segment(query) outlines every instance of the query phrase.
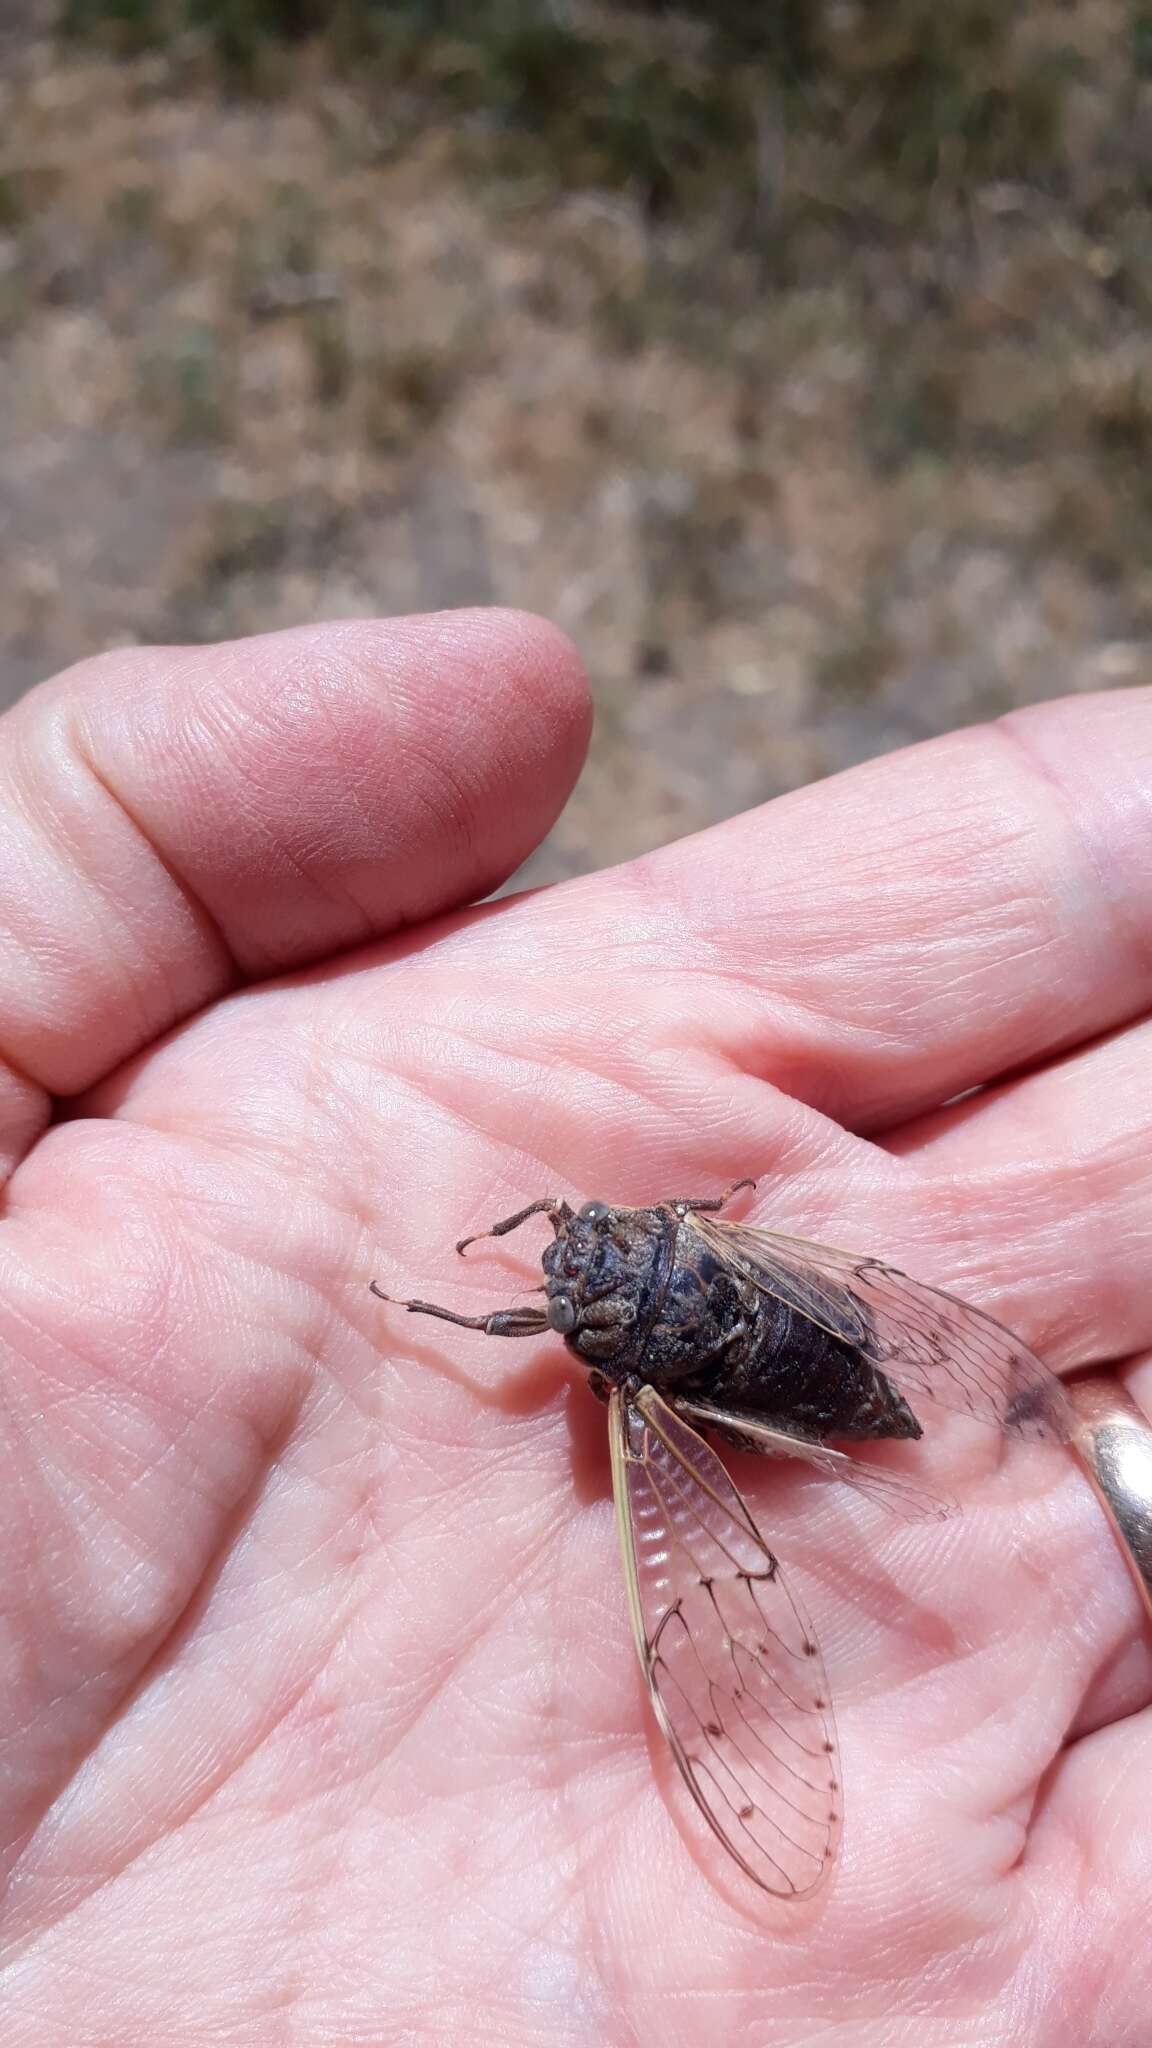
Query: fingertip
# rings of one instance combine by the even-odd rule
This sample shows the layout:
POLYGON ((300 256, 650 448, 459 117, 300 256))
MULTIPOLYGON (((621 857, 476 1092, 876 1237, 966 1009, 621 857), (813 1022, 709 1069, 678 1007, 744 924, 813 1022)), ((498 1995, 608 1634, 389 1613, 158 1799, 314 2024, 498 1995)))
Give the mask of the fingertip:
POLYGON ((432 717, 443 736, 445 762, 484 796, 488 820, 501 828, 489 851, 494 887, 531 851, 556 819, 583 765, 592 728, 592 707, 584 665, 569 637, 544 617, 514 609, 496 607, 453 611, 387 622, 405 636, 410 657, 399 671, 390 663, 386 687, 406 699, 414 730, 432 717), (438 705, 429 703, 428 675, 434 675, 438 705))
POLYGON ((580 769, 589 729, 588 695, 576 651, 556 628, 527 614, 497 610, 330 622, 212 646, 117 649, 39 688, 6 715, 0 761, 0 1047, 15 1069, 56 1093, 75 1093, 233 980, 298 967, 487 895, 521 864, 554 822, 580 769))
POLYGON ((477 610, 311 625, 209 648, 165 650, 163 688, 151 687, 133 662, 134 707, 129 720, 114 687, 82 697, 89 752, 155 845, 217 922, 245 973, 292 965, 481 897, 509 876, 551 827, 581 767, 590 721, 583 668, 569 640, 546 621, 515 611, 477 610))

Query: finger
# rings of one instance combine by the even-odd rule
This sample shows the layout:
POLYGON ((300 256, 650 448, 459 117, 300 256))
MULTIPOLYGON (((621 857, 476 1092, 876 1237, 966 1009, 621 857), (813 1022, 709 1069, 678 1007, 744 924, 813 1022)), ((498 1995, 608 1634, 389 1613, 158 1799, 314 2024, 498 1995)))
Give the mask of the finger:
POLYGON ((1046 1068, 902 1128, 888 1140, 891 1151, 914 1167, 934 1191, 944 1231, 959 1245, 967 1244, 973 1290, 993 1287, 1007 1321, 1028 1316, 1026 1337, 1051 1362, 1064 1368, 1113 1361, 1152 1344, 1152 1299, 1146 1281, 1152 1246, 1152 1021, 1110 1036, 1046 1068))
POLYGON ((571 904, 601 976, 626 954, 632 974, 654 973, 665 1035, 679 1035, 689 1011, 707 1044, 857 1129, 871 1129, 946 1101, 960 1091, 1137 1016, 1152 1000, 1152 950, 1143 938, 1152 901, 1152 689, 1057 701, 890 756, 793 795, 591 884, 571 904))
POLYGON ((0 1093, 0 1138, 10 1158, 44 1111, 37 1090, 72 1094, 241 976, 297 965, 488 891, 511 871, 553 821, 580 764, 588 718, 578 664, 566 642, 542 622, 504 613, 466 613, 388 622, 350 622, 202 649, 120 652, 79 667, 23 701, 0 726, 0 1055, 10 1076, 0 1093))
POLYGON ((1152 1715, 1136 1714, 1095 1730, 1066 1748, 1041 1788, 1021 1869, 1030 1893, 1034 1924, 1045 1928, 1053 1960, 1090 1954, 1108 1957, 1106 1978, 1089 1990, 1082 1968, 1074 1967, 1052 2016, 1054 2029, 1043 2038, 1082 2042, 1094 2048, 1129 2042, 1135 2048, 1146 2036, 1150 1981, 1146 1930, 1152 1898, 1152 1862, 1143 1789, 1152 1760, 1152 1715))
POLYGON ((1101 2018, 1097 1995, 1085 1999, 1085 2011, 1075 2018, 1067 2039, 1138 2042, 1146 2030, 1143 2020, 1132 2033, 1109 2024, 1109 2016, 1147 2013, 1149 1978, 1146 1926, 1152 1899, 1152 1868, 1145 1802, 1132 1789, 1146 1785, 1152 1760, 1152 1718, 1143 1714, 1093 1732, 1071 1746, 1058 1765, 1037 1812, 1030 1839, 1026 1872, 1046 1924, 1059 1930, 1072 1953, 1081 1951, 1083 1940, 1083 1903, 1086 1896, 1109 1916, 1093 1949, 1110 1957, 1103 2029, 1089 2033, 1089 2008, 1101 2018), (1070 1886, 1069 1871, 1075 1870, 1080 1882, 1070 1886))
MULTIPOLYGON (((1152 1244, 1152 1022, 1113 1034, 1040 1070, 906 1126, 888 1141, 896 1160, 912 1169, 937 1245, 923 1272, 996 1311, 1056 1368, 1129 1360, 1121 1376, 1145 1416, 1152 1412, 1152 1303, 1145 1280, 1152 1244)), ((1044 1584, 1052 1641, 1061 1640, 1060 1728, 1090 1731, 1152 1702, 1152 1651, 1147 1616, 1102 1509, 1078 1471, 1051 1528, 1044 1584)), ((1046 1625, 1034 1591, 1029 1609, 1033 1628, 1046 1625)))

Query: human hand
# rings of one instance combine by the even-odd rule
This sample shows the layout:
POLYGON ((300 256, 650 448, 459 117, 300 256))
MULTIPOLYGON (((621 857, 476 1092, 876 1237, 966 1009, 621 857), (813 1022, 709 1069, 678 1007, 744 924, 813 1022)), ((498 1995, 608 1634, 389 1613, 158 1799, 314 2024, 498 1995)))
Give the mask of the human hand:
MULTIPOLYGON (((759 1174, 758 1218, 879 1252, 999 1313, 1057 1367, 1135 1356, 1152 1343, 1148 1294, 1152 841, 1152 692, 1064 701, 873 764, 615 872, 434 921, 507 873, 551 821, 578 763, 585 711, 572 660, 547 628, 496 614, 380 625, 342 625, 219 649, 109 655, 26 700, 0 727, 1 1134, 13 1169, 0 1243, 4 1432, 0 1514, 7 1571, 3 1807, 7 1891, 2 2040, 44 2048, 141 2048, 144 2042, 684 2045, 1011 2043, 1121 2048, 1147 2041, 1151 1659, 1141 1609, 1103 1515, 1070 1457, 1020 1449, 965 1488, 965 1512, 942 1524, 884 1521, 852 1497, 746 1458, 732 1468, 818 1625, 838 1710, 847 1805, 842 1865, 809 1905, 785 1907, 744 1886, 684 1799, 641 1694, 616 1558, 602 1415, 557 1339, 512 1348, 382 1307, 367 1282, 483 1311, 537 1280, 521 1238, 456 1262, 451 1244, 541 1192, 642 1203, 759 1174), (69 1119, 43 1130, 48 1093, 69 1119)), ((1147 1408, 1152 1379, 1139 1361, 1126 1377, 1147 1408)))

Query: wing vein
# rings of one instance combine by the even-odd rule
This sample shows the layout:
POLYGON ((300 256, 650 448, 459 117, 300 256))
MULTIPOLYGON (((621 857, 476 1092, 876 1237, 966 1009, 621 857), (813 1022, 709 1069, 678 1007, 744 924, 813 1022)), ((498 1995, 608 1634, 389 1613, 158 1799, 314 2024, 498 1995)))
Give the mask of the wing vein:
POLYGON ((828 1870, 839 1826, 835 1741, 822 1663, 810 1628, 778 1562, 717 1456, 651 1386, 629 1394, 614 1389, 609 1410, 614 1483, 634 1634, 653 1705, 689 1791, 712 1829, 742 1869, 767 1891, 797 1898, 815 1889, 828 1870))

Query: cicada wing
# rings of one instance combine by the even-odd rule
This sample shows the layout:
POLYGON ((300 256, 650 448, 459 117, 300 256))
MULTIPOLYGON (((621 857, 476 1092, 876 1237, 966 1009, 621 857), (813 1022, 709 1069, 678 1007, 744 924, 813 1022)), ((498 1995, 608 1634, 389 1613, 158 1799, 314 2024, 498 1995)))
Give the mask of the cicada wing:
POLYGON ((878 1259, 696 1213, 685 1220, 714 1252, 764 1291, 851 1346, 913 1399, 917 1394, 1031 1440, 1065 1442, 1071 1433, 1072 1409, 1060 1381, 1022 1341, 993 1317, 945 1292, 915 1280, 878 1259))
POLYGON ((712 1403, 679 1395, 675 1397, 676 1413, 691 1424, 715 1430, 725 1442, 759 1455, 799 1460, 826 1477, 841 1481, 884 1511, 907 1521, 943 1520, 954 1512, 956 1503, 885 1467, 870 1465, 829 1445, 803 1438, 764 1421, 712 1403))
POLYGON ((615 1388, 609 1405, 614 1488, 633 1630, 654 1709, 692 1796, 718 1838, 746 1874, 766 1891, 794 1900, 815 1890, 829 1869, 839 1831, 839 1777, 832 1712, 822 1660, 804 1612, 719 1458, 650 1386, 630 1398, 615 1388))

